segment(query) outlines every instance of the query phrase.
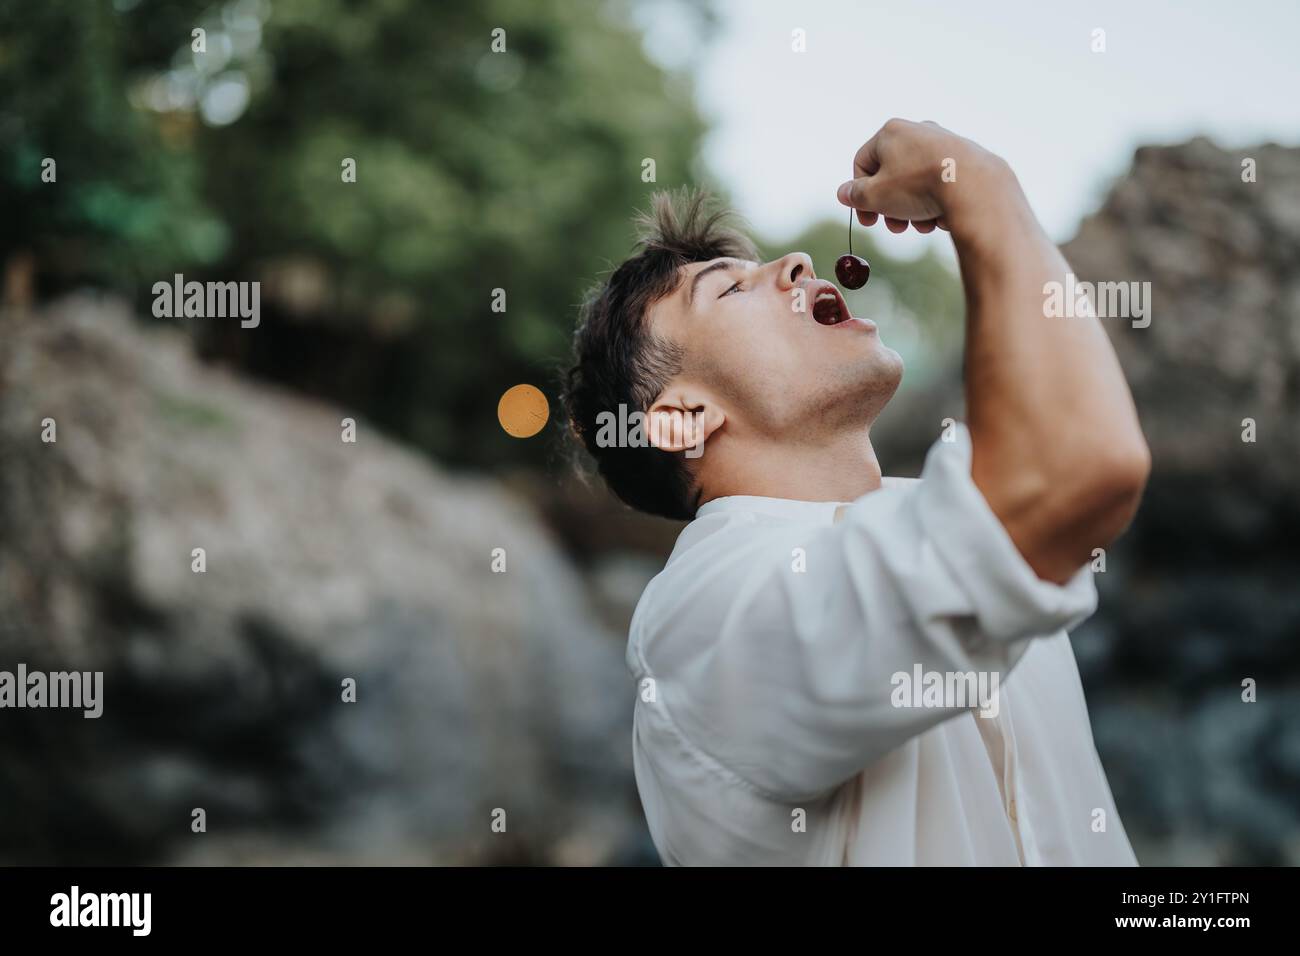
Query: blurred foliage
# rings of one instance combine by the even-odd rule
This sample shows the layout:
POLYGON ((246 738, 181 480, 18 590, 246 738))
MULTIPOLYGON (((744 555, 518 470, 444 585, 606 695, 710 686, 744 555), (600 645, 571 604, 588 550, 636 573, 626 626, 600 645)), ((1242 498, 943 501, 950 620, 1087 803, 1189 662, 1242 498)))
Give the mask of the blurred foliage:
POLYGON ((131 108, 127 95, 128 36, 110 3, 100 2, 0 0, 0 185, 4 212, 0 234, 0 261, 25 253, 38 257, 46 280, 57 283, 90 281, 128 291, 166 265, 185 266, 200 260, 202 251, 221 245, 222 223, 205 209, 199 197, 201 171, 199 157, 165 148, 155 118, 131 108), (48 157, 56 160, 54 183, 42 182, 42 162, 48 157))
POLYGON ((485 0, 467 5, 395 0, 234 0, 223 3, 57 0, 34 4, 6 0, 0 8, 0 143, 6 212, 2 256, 35 252, 43 291, 88 282, 125 291, 147 316, 153 282, 184 270, 187 278, 262 279, 264 325, 255 332, 206 329, 221 354, 265 374, 327 394, 447 460, 491 460, 536 449, 508 437, 495 424, 496 398, 510 385, 530 380, 553 394, 554 366, 563 359, 582 287, 628 248, 631 213, 653 189, 691 181, 703 129, 688 82, 649 61, 625 4, 485 0), (58 160, 57 184, 40 182, 41 158, 58 160), (658 183, 642 183, 642 159, 654 158, 658 183), (359 377, 342 368, 356 354, 369 366, 359 377), (493 289, 506 290, 506 313, 492 312, 493 289), (191 51, 192 29, 205 29, 206 51, 191 51), (356 160, 356 183, 343 182, 342 162, 356 160), (504 28, 505 52, 492 52, 493 29, 504 28))
MULTIPOLYGON (((0 256, 34 253, 42 293, 84 282, 120 290, 148 317, 153 283, 182 271, 188 279, 261 280, 263 324, 254 332, 211 318, 190 325, 205 353, 297 388, 324 395, 447 461, 484 463, 540 458, 548 443, 512 440, 495 423, 497 397, 519 381, 540 385, 552 398, 583 289, 630 250, 632 210, 645 207, 651 190, 708 180, 697 159, 705 129, 686 77, 651 61, 632 22, 641 2, 495 0, 450 4, 411 0, 42 0, 0 0, 0 182, 6 214, 0 256), (41 183, 41 159, 58 160, 58 183, 41 183), (641 181, 645 158, 655 160, 656 182, 641 181), (495 289, 505 289, 506 312, 491 311, 495 289), (504 28, 505 52, 493 52, 493 30, 504 28), (190 49, 194 29, 204 29, 205 51, 190 49), (342 179, 345 159, 355 160, 356 182, 342 179)), ((951 312, 955 281, 934 259, 891 265, 870 250, 877 275, 862 296, 923 334, 925 317, 951 312)), ((828 272, 843 240, 843 228, 827 224, 796 240, 828 272)), ((704 39, 712 23, 708 8, 659 0, 704 39)))
POLYGON ((229 129, 203 129, 200 148, 222 175, 209 177, 207 198, 228 215, 244 262, 305 253, 323 266, 330 283, 325 314, 400 340, 400 348, 385 353, 386 373, 358 398, 386 425, 446 459, 482 461, 535 450, 503 434, 495 421, 497 397, 508 387, 527 380, 554 395, 552 367, 565 356, 581 285, 629 242, 627 214, 653 187, 640 181, 642 158, 654 157, 660 186, 688 182, 703 130, 687 85, 649 62, 635 33, 607 5, 504 0, 452 6, 407 0, 382 3, 282 2, 267 21, 262 47, 274 57, 274 76, 243 118, 229 129), (345 156, 357 160, 357 183, 342 184, 340 163, 345 156), (504 27, 506 52, 491 51, 492 30, 504 27), (505 290, 506 312, 492 312, 494 289, 505 290))

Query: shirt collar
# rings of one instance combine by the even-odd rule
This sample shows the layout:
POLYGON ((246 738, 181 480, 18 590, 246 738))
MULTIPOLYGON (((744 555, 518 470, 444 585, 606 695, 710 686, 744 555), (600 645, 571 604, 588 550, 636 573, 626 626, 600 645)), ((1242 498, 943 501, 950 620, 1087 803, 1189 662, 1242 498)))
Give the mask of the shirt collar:
MULTIPOLYGON (((749 512, 819 524, 833 524, 836 509, 853 503, 840 501, 814 501, 756 496, 735 495, 716 498, 700 506, 695 513, 698 518, 721 512, 749 512)), ((903 487, 914 483, 919 479, 883 476, 880 490, 903 487)))
POLYGON ((736 495, 712 499, 698 508, 696 514, 697 519, 719 512, 749 512, 819 524, 830 524, 833 520, 835 509, 846 502, 830 501, 813 501, 767 497, 736 495))

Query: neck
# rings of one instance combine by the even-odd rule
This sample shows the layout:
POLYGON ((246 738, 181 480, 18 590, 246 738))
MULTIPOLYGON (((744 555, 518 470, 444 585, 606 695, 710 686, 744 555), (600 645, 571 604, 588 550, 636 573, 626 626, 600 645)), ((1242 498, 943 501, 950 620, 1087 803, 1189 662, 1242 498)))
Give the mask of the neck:
POLYGON ((843 433, 814 445, 747 443, 745 448, 709 448, 704 457, 716 451, 708 475, 699 476, 704 490, 700 503, 720 497, 742 495, 813 501, 852 501, 881 487, 881 471, 867 428, 843 433))

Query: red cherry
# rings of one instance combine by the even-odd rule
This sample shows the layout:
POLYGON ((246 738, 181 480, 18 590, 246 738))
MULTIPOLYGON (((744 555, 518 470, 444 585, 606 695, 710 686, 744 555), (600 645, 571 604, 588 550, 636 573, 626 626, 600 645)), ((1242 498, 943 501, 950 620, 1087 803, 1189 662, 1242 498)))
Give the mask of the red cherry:
POLYGON ((868 282, 870 275, 870 265, 866 260, 859 256, 847 253, 838 258, 835 268, 835 272, 840 284, 846 288, 855 290, 861 288, 868 282))

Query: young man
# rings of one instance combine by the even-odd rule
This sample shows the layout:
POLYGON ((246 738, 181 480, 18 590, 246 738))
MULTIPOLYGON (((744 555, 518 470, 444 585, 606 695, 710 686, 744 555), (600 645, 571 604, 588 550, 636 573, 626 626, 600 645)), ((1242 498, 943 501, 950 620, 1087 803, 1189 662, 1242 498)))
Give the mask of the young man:
POLYGON ((1096 753, 1067 629, 1088 616, 1097 603, 1088 562, 1131 521, 1147 477, 1149 456, 1122 372, 1096 318, 1046 318, 1044 285, 1064 279, 1069 267, 1037 222, 1010 168, 1000 158, 934 124, 891 120, 859 150, 839 197, 868 226, 883 217, 889 231, 947 229, 958 253, 968 307, 965 381, 968 422, 934 443, 918 482, 883 480, 869 431, 902 377, 901 362, 868 320, 849 317, 844 300, 800 252, 766 263, 695 200, 680 211, 660 196, 651 233, 586 304, 565 398, 571 421, 610 487, 629 505, 654 514, 689 520, 663 571, 647 587, 632 621, 627 660, 638 686, 633 743, 637 783, 655 844, 667 864, 976 865, 1133 865, 1135 861, 1096 753), (651 448, 609 441, 597 425, 621 406, 648 414, 651 448))

